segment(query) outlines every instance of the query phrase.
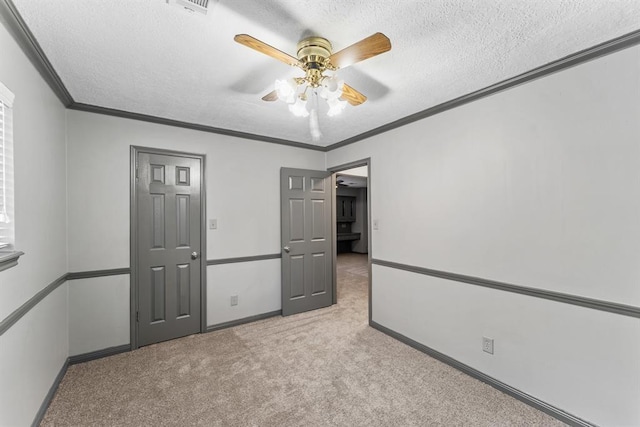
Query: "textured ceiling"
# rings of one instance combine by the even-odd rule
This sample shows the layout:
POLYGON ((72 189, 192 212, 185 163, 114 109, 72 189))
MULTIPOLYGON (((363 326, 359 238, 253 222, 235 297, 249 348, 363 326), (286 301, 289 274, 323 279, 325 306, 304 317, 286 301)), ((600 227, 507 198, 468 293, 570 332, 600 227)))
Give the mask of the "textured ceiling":
POLYGON ((221 0, 213 3, 207 16, 186 12, 161 0, 62 0, 54 1, 12 0, 75 102, 322 146, 330 145, 425 109, 485 87, 576 52, 640 29, 640 0, 553 0, 317 1, 221 0), (376 32, 384 32, 391 40, 393 50, 339 71, 341 78, 367 96, 369 101, 358 107, 348 106, 342 114, 332 118, 320 113, 319 122, 322 138, 314 143, 309 132, 308 119, 293 117, 283 102, 267 103, 259 99, 273 88, 274 79, 301 74, 300 71, 232 41, 235 34, 246 33, 294 56, 298 39, 312 34, 330 39, 336 51, 376 32))

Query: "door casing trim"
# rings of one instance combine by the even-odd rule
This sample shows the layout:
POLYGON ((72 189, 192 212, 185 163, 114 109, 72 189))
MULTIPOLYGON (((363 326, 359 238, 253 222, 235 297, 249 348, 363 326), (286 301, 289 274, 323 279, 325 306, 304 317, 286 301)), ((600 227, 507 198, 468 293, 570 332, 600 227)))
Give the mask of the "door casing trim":
POLYGON ((207 331, 206 292, 207 285, 206 274, 207 264, 206 249, 206 166, 206 155, 155 148, 130 145, 130 265, 131 269, 130 280, 130 338, 131 350, 138 349, 138 335, 136 317, 136 313, 138 309, 138 291, 137 238, 137 224, 136 220, 137 214, 136 171, 137 154, 142 153, 176 156, 201 160, 200 188, 201 204, 201 219, 200 230, 201 234, 200 245, 201 274, 200 293, 200 334, 207 331))
POLYGON ((332 172, 331 178, 332 204, 332 229, 333 241, 332 245, 333 267, 333 304, 337 304, 337 231, 336 224, 337 220, 336 203, 336 173, 342 171, 362 166, 367 166, 367 207, 368 249, 368 321, 370 326, 372 323, 372 234, 371 211, 371 157, 327 168, 328 171, 332 172))

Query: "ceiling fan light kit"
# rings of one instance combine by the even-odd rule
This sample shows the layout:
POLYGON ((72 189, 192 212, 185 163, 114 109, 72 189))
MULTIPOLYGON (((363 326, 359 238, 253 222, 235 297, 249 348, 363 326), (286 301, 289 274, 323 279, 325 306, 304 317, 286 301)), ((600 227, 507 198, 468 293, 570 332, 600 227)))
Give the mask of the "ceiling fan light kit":
POLYGON ((334 116, 341 113, 346 106, 347 102, 339 99, 343 93, 344 81, 336 79, 336 76, 323 76, 320 81, 318 86, 314 86, 306 80, 301 78, 285 80, 276 80, 275 85, 275 90, 278 100, 282 101, 289 104, 289 109, 295 116, 302 117, 307 117, 309 113, 305 110, 300 109, 306 106, 310 95, 314 96, 318 96, 326 100, 329 107, 327 114, 329 116, 334 116))
POLYGON ((295 102, 296 98, 296 92, 295 88, 296 86, 295 81, 291 82, 284 80, 275 80, 275 89, 278 99, 285 102, 289 104, 295 102))
POLYGON ((326 39, 319 37, 309 37, 300 41, 297 46, 297 56, 305 73, 305 77, 295 78, 287 80, 275 80, 275 89, 278 99, 287 103, 291 113, 298 117, 308 117, 309 113, 306 108, 309 96, 319 96, 327 101, 329 108, 327 115, 332 116, 340 114, 346 106, 347 102, 339 100, 343 92, 344 81, 340 80, 335 75, 324 75, 325 71, 330 70, 335 71, 336 69, 328 59, 332 52, 331 43, 326 39))
POLYGON ((309 112, 306 106, 308 101, 299 96, 295 98, 294 102, 290 103, 288 107, 290 112, 297 117, 309 117, 309 112))
POLYGON ((288 104, 289 111, 296 117, 307 117, 311 115, 310 128, 312 138, 317 141, 320 137, 319 127, 317 121, 318 98, 324 99, 328 106, 327 115, 331 117, 338 115, 346 108, 347 103, 356 106, 366 102, 366 96, 346 84, 336 76, 334 71, 391 50, 390 40, 383 33, 376 33, 336 53, 332 53, 332 45, 327 39, 315 36, 303 39, 297 45, 297 59, 247 34, 236 35, 233 39, 237 42, 288 64, 302 69, 305 73, 304 77, 297 77, 287 80, 276 80, 273 91, 262 97, 264 101, 280 100, 288 104), (310 107, 308 101, 313 97, 310 107))

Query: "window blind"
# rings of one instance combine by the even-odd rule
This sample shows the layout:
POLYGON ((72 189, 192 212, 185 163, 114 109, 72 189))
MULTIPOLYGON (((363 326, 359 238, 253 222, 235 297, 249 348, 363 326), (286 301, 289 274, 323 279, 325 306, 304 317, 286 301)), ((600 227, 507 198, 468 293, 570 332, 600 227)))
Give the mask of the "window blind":
POLYGON ((4 248, 12 244, 14 239, 13 214, 13 175, 12 110, 4 102, 0 101, 0 248, 4 248))

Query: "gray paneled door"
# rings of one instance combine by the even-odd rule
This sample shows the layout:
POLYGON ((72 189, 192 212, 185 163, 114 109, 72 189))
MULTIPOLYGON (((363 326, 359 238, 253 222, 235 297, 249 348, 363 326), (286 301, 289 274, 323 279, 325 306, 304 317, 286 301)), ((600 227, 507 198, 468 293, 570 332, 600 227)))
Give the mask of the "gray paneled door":
POLYGON ((319 171, 281 168, 281 214, 282 254, 282 311, 285 316, 331 305, 333 300, 332 240, 331 207, 332 194, 331 189, 331 172, 319 171))
POLYGON ((137 344, 141 346, 200 332, 201 322, 201 177, 202 166, 200 158, 196 158, 138 152, 136 188, 137 219, 136 223, 137 235, 137 344))

